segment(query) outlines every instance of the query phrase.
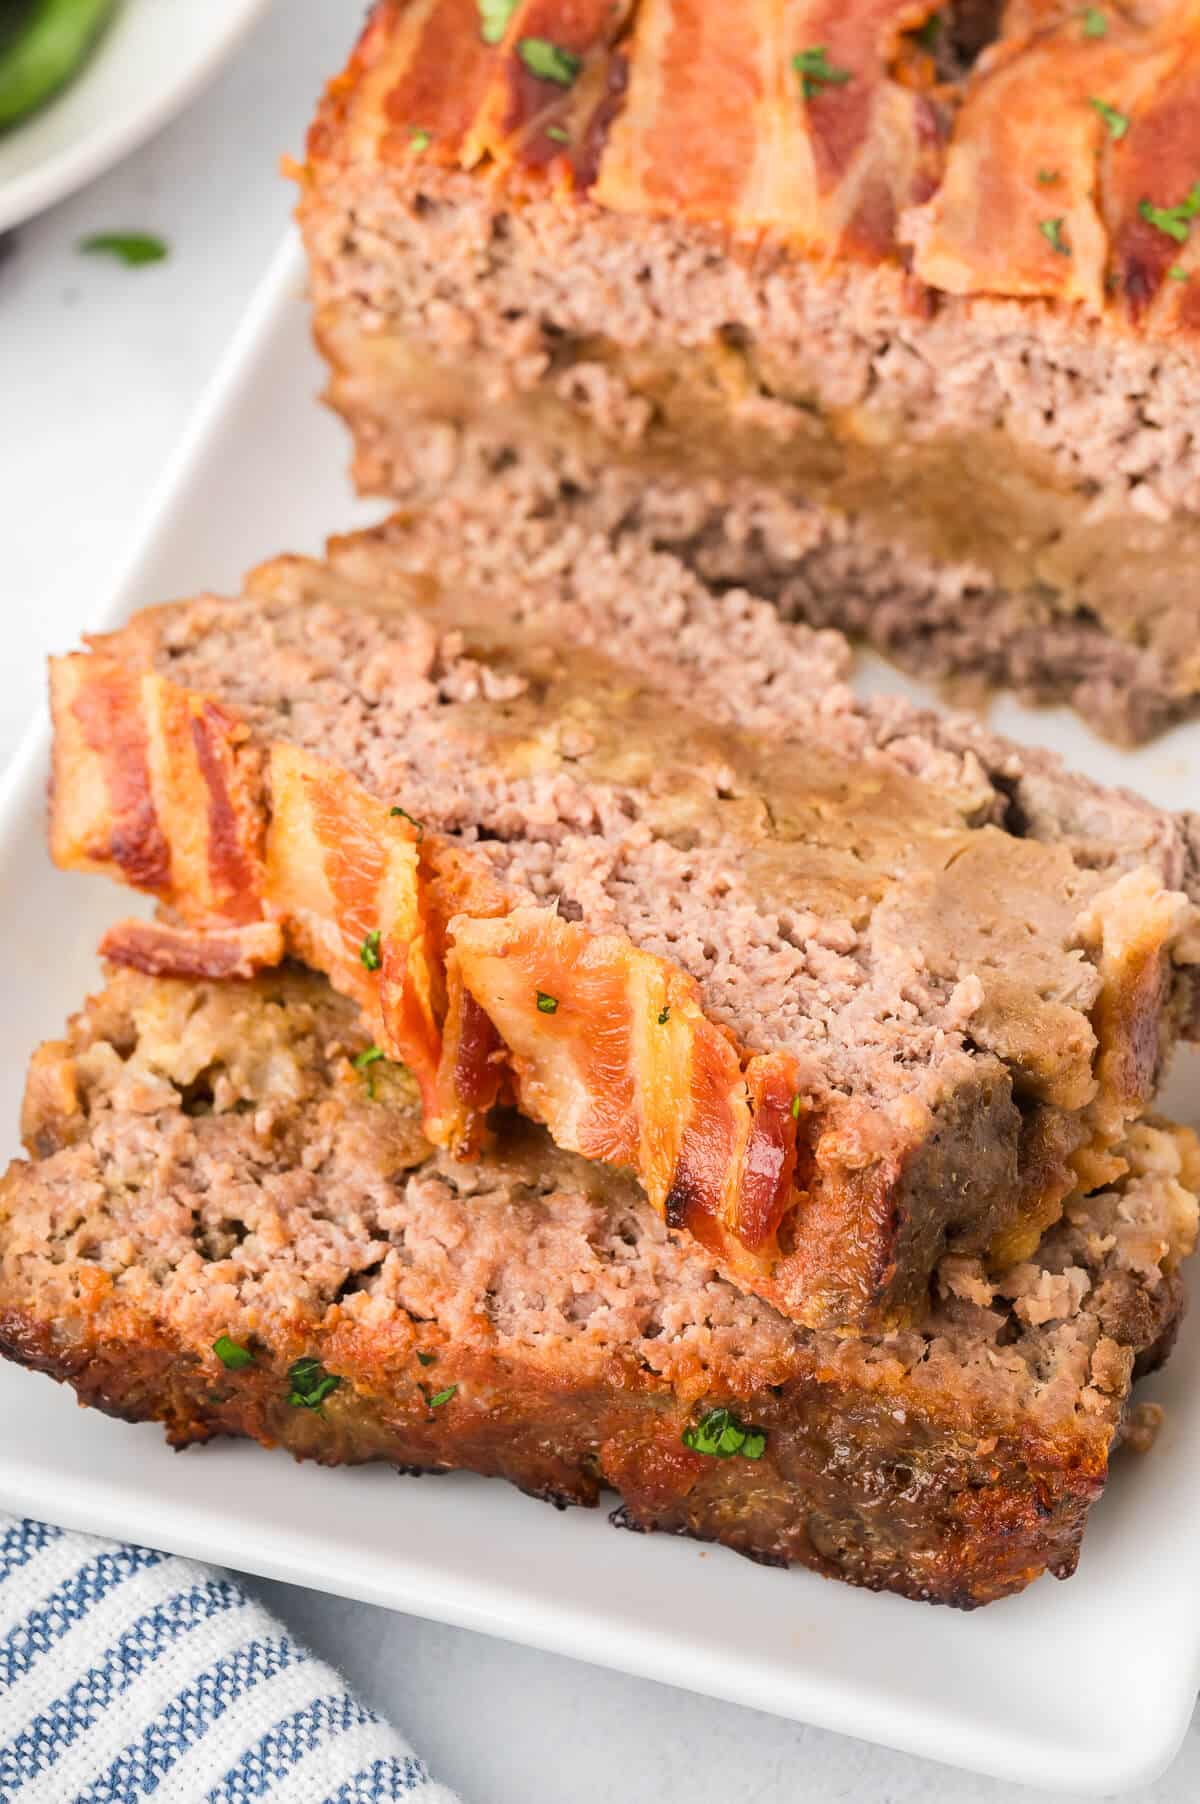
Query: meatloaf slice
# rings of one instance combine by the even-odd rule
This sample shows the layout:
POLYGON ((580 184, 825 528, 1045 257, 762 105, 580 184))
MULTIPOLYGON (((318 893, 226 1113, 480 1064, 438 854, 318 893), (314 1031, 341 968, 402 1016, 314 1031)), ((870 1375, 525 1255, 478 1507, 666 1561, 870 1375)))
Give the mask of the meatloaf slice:
POLYGON ((309 136, 299 213, 310 261, 317 338, 332 368, 330 399, 352 428, 360 486, 408 498, 443 486, 452 468, 474 486, 516 453, 548 487, 580 494, 596 518, 638 521, 710 578, 751 584, 795 616, 864 633, 917 671, 1009 683, 1038 698, 1069 698, 1104 732, 1137 739, 1195 710, 1200 684, 1194 571, 1200 551, 1200 40, 1189 0, 1136 8, 1060 6, 893 0, 729 6, 726 0, 519 0, 498 40, 472 0, 378 0, 350 66, 331 84, 309 136), (532 68, 530 38, 562 53, 532 68))
POLYGON ((972 1606, 1020 1588, 1045 1569, 1067 1576, 1129 1410, 1131 1377, 1166 1353, 1182 1301, 1178 1265, 1195 1240, 1197 1151, 1192 1135, 1159 1124, 1134 1130, 1118 1187, 1070 1205, 1034 1260, 990 1278, 975 1258, 945 1260, 930 1313, 908 1330, 862 1341, 798 1328, 724 1280, 694 1241, 670 1232, 628 1179, 555 1149, 543 1132, 509 1117, 485 1158, 465 1164, 423 1140, 417 1086, 398 1066, 359 1068, 365 1040, 356 1009, 312 974, 286 967, 246 983, 181 982, 121 972, 32 1063, 22 1124, 29 1153, 0 1183, 0 1352, 72 1384, 82 1400, 128 1419, 159 1419, 175 1446, 233 1432, 330 1464, 378 1459, 427 1470, 472 1468, 558 1502, 597 1503, 602 1485, 620 1493, 622 1523, 718 1540, 741 1552, 923 1599, 972 1606))
POLYGON ((55 667, 54 854, 63 865, 108 871, 158 896, 183 922, 126 926, 106 943, 109 955, 148 970, 222 974, 272 962, 286 946, 362 1004, 381 1052, 415 1069, 432 1138, 477 1147, 488 1109, 508 1093, 565 1148, 634 1171, 670 1225, 690 1228, 736 1280, 798 1320, 859 1328, 922 1308, 932 1270, 947 1246, 1006 1262, 1029 1254, 1071 1190, 1107 1184, 1120 1169, 1114 1147, 1151 1098, 1163 1056, 1194 1003, 1195 905, 1173 886, 1192 881, 1185 830, 1169 817, 1063 776, 1055 767, 902 708, 859 705, 833 677, 837 649, 742 595, 710 596, 670 559, 616 553, 583 538, 541 563, 546 523, 472 519, 449 507, 436 523, 397 524, 336 548, 332 567, 285 560, 260 573, 247 600, 200 600, 152 611, 55 667), (463 546, 437 583, 439 546, 463 546))

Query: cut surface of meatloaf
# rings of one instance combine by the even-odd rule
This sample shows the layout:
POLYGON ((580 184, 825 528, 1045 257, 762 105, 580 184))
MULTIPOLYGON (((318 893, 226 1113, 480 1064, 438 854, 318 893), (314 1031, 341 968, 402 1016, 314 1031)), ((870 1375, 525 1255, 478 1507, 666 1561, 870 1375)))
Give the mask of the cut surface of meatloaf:
POLYGON ((151 971, 222 975, 275 962, 287 948, 362 1004, 382 1054, 410 1065, 421 1084, 428 1132, 443 1145, 478 1146, 489 1108, 509 1095, 565 1148, 634 1172, 666 1220, 697 1235, 733 1277, 798 1320, 857 1328, 918 1309, 945 1248, 1011 1261, 1030 1252, 1071 1191, 1111 1182, 1126 1125, 1146 1108, 1169 1044, 1194 1011, 1195 879, 1186 823, 1063 774, 1054 763, 896 703, 861 704, 835 679, 842 649, 742 594, 710 595, 673 560, 504 513, 473 517, 453 507, 334 545, 329 564, 283 559, 259 572, 244 600, 202 599, 150 611, 54 667, 53 852, 63 866, 106 871, 155 895, 174 918, 115 930, 107 955, 151 971))
POLYGON ((451 469, 472 486, 517 453, 547 486, 583 491, 602 517, 638 521, 707 576, 768 591, 787 613, 862 633, 921 672, 1007 682, 1038 698, 1067 697, 1109 735, 1137 739, 1194 710, 1200 687, 1195 565, 1200 554, 1200 69, 1200 30, 1191 0, 1123 7, 862 0, 729 7, 723 0, 519 0, 501 40, 487 42, 474 0, 379 0, 347 70, 331 84, 309 136, 299 213, 310 260, 317 337, 333 369, 330 397, 355 434, 359 484, 406 498, 443 485, 451 469), (565 53, 548 74, 529 66, 531 40, 565 53))
POLYGON ((557 1150, 542 1131, 509 1117, 484 1159, 463 1162, 423 1140, 417 1087, 398 1066, 358 1068, 365 1040, 356 1010, 312 974, 288 966, 248 982, 189 983, 122 972, 33 1060, 22 1123, 29 1154, 0 1181, 0 1352, 71 1384, 84 1402, 129 1419, 159 1420, 175 1445, 236 1433, 330 1464, 383 1459, 411 1469, 474 1469, 558 1502, 596 1503, 603 1485, 618 1491, 625 1525, 702 1536, 753 1556, 966 1607, 1015 1591, 1043 1571, 1072 1572, 1088 1510, 1105 1483, 1111 1447, 1128 1425, 1131 1378, 1166 1354, 1181 1305, 1180 1263, 1196 1238, 1195 1138, 1161 1124, 1134 1129, 1118 1186, 1070 1205, 1034 1260, 990 1276, 976 1258, 945 1260, 929 1314, 908 1330, 863 1340, 799 1328, 726 1282, 694 1241, 669 1231, 627 1178, 557 1150), (727 1456, 702 1451, 725 1432, 727 1456))

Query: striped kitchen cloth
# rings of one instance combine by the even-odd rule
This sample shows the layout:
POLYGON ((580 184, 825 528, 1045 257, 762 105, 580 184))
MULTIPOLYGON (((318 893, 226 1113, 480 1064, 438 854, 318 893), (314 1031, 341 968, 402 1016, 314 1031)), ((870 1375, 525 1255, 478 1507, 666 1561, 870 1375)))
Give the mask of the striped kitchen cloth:
POLYGON ((228 1575, 183 1559, 0 1514, 0 1804, 132 1804, 150 1797, 160 1804, 363 1804, 402 1799, 408 1804, 457 1804, 453 1795, 435 1782, 401 1736, 355 1698, 335 1671, 309 1653, 228 1575))

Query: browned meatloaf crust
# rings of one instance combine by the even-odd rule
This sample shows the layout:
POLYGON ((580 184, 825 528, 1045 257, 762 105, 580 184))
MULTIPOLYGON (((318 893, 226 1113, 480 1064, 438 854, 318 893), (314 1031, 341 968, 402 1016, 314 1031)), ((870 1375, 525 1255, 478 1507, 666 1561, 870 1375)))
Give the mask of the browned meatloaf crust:
POLYGON ((903 706, 860 704, 835 678, 839 648, 742 594, 710 595, 674 561, 505 514, 503 494, 482 517, 453 507, 334 546, 330 565, 285 559, 259 573, 246 600, 204 599, 154 610, 55 667, 54 852, 62 865, 107 871, 154 893, 184 920, 110 935, 108 955, 152 971, 222 975, 278 961, 286 946, 362 1004, 381 1052, 415 1069, 432 1138, 465 1151, 505 1093, 567 1149, 634 1171, 670 1225, 690 1228, 734 1279, 799 1321, 859 1328, 919 1310, 945 1247, 1006 1263, 1029 1254, 1072 1190, 1107 1185, 1120 1171, 1117 1143, 1151 1098, 1164 1056, 1194 1007, 1195 877, 1187 823, 1066 775, 1052 762, 903 706))
POLYGON ((502 40, 485 43, 475 0, 379 0, 347 71, 332 82, 309 137, 299 213, 310 259, 317 337, 332 366, 330 398, 352 427, 360 485, 404 497, 430 492, 454 471, 471 486, 516 452, 546 489, 581 491, 595 521, 637 521, 709 579, 749 583, 793 616, 861 632, 920 672, 1007 682, 1038 698, 1068 697, 1107 734, 1137 739, 1194 710, 1200 690, 1200 357, 1200 32, 1186 0, 1086 10, 1072 3, 935 6, 934 0, 801 0, 784 8, 706 0, 519 0, 502 40), (531 36, 568 54, 549 78, 530 69, 531 36))
POLYGON ((618 1491, 625 1525, 694 1534, 771 1562, 794 1562, 868 1586, 970 1607, 1020 1588, 1045 1569, 1068 1575, 1128 1408, 1131 1375, 1166 1352, 1181 1304, 1178 1266, 1196 1237, 1194 1137, 1159 1125, 1135 1129, 1123 1183, 1069 1209, 1034 1261, 989 1280, 977 1259, 946 1260, 930 1316, 911 1330, 863 1342, 798 1329, 724 1281, 696 1245, 669 1232, 626 1179, 556 1150, 540 1131, 510 1119, 487 1158, 464 1164, 423 1141, 415 1086, 399 1068, 356 1069, 364 1041, 355 1010, 313 975, 287 967, 247 983, 191 983, 121 973, 32 1064, 23 1119, 30 1163, 16 1162, 0 1184, 0 1351, 74 1385, 82 1400, 129 1419, 159 1419, 176 1445, 234 1432, 328 1463, 383 1459, 411 1469, 473 1468, 559 1502, 597 1503, 602 1485, 618 1491), (745 1452, 715 1458, 683 1443, 715 1408, 731 1409, 745 1452))

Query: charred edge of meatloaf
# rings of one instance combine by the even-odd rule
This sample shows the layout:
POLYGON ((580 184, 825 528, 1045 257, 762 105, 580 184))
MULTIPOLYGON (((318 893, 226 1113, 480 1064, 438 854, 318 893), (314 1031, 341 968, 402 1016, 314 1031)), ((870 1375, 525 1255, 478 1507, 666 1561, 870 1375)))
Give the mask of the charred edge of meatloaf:
MULTIPOLYGON (((289 1367, 279 1362, 221 1381, 203 1358, 164 1335, 151 1316, 128 1315, 127 1338, 92 1337, 70 1321, 71 1339, 35 1313, 0 1307, 0 1355, 72 1386, 81 1403, 127 1422, 158 1421, 176 1449, 223 1435, 246 1438, 328 1466, 386 1461, 404 1475, 463 1471, 506 1479, 528 1495, 558 1507, 597 1505, 604 1487, 619 1492, 613 1524, 719 1543, 764 1565, 801 1567, 874 1590, 970 1609, 1018 1591, 1044 1571, 1067 1577, 1074 1570, 1088 1509, 1103 1488, 1103 1470, 1047 1475, 1030 1466, 1019 1442, 992 1446, 980 1457, 945 1440, 919 1452, 872 1400, 807 1397, 786 1425, 769 1424, 774 1451, 757 1462, 704 1460, 681 1447, 678 1413, 665 1420, 651 1400, 583 1387, 446 1349, 445 1364, 459 1376, 460 1394, 434 1416, 418 1401, 407 1410, 378 1396, 379 1373, 349 1371, 318 1412, 286 1405, 289 1367), (462 1386, 490 1399, 485 1408, 464 1408, 462 1386), (851 1471, 838 1458, 849 1436, 857 1449, 851 1471)), ((324 1339, 313 1326, 305 1341, 321 1357, 324 1339)))
POLYGON ((352 1063, 363 1042, 352 1008, 310 974, 288 968, 248 982, 214 984, 119 975, 32 1064, 23 1125, 34 1163, 15 1163, 0 1186, 0 1346, 8 1357, 70 1383, 84 1401, 126 1418, 160 1420, 174 1444, 237 1433, 330 1464, 370 1460, 504 1476, 533 1494, 592 1504, 603 1484, 619 1491, 629 1522, 714 1540, 767 1562, 796 1563, 873 1588, 969 1607, 1018 1589, 1043 1570, 1069 1573, 1126 1409, 1135 1357, 1165 1346, 1183 1300, 1177 1265, 1194 1241, 1196 1153, 1190 1136, 1144 1124, 1130 1140, 1132 1175, 1121 1190, 1075 1203, 1032 1262, 990 1281, 978 1260, 944 1261, 935 1308, 921 1329, 860 1341, 798 1330, 718 1277, 701 1253, 670 1233, 626 1181, 558 1151, 520 1122, 479 1165, 461 1165, 422 1141, 414 1088, 402 1071, 377 1067, 373 1094, 352 1063), (767 1436, 761 1460, 707 1458, 683 1445, 682 1430, 712 1403, 730 1406, 767 1436), (338 1381, 313 1408, 296 1401, 291 1372, 306 1357, 338 1381), (230 1371, 214 1351, 222 1334, 249 1352, 250 1363, 230 1371))

